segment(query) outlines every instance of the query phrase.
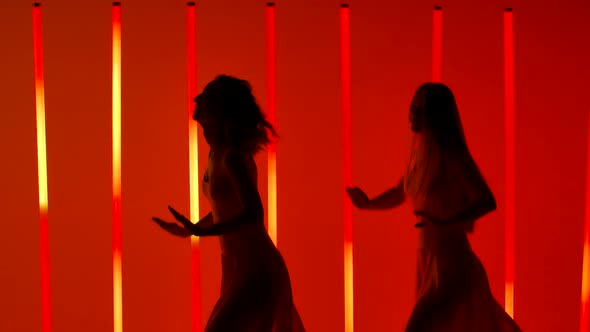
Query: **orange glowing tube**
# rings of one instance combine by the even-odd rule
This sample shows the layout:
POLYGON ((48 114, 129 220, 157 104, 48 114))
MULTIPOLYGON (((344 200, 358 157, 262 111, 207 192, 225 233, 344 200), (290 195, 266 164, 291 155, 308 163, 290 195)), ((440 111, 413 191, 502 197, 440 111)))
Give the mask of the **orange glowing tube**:
POLYGON ((440 82, 442 74, 442 7, 436 6, 433 12, 433 25, 432 48, 432 82, 440 82))
POLYGON ((112 8, 112 169, 113 175, 112 228, 113 264, 113 298, 114 320, 114 332, 122 332, 122 289, 121 234, 121 6, 119 2, 114 2, 112 8))
POLYGON ((34 73, 36 110, 38 174, 38 185, 40 224, 40 254, 41 294, 42 328, 42 332, 50 332, 52 328, 51 315, 50 276, 49 253, 48 222, 48 200, 47 177, 46 133, 45 122, 45 106, 44 85, 43 62, 43 47, 42 30, 41 7, 40 3, 34 3, 32 12, 33 20, 34 73))
MULTIPOLYGON (((349 185, 352 181, 352 163, 351 140, 351 69, 350 46, 350 8, 348 4, 343 4, 340 8, 340 38, 341 72, 341 103, 342 125, 343 167, 343 180, 344 184, 349 185)), ((353 251, 352 204, 348 198, 344 197, 343 207, 344 245, 344 282, 345 288, 344 292, 345 296, 345 332, 352 332, 354 328, 353 273, 353 251)))
MULTIPOLYGON (((589 147, 588 155, 589 155, 588 161, 589 169, 587 170, 586 187, 585 223, 584 228, 584 238, 583 257, 582 276, 581 307, 580 328, 580 332, 588 332, 588 307, 590 300, 590 243, 589 239, 590 235, 590 149, 589 147)), ((590 146, 590 123, 588 128, 589 134, 588 142, 590 148, 590 146)))
MULTIPOLYGON (((268 3, 266 7, 266 77, 267 99, 267 114, 269 122, 276 128, 276 7, 274 3, 268 3)), ((276 155, 277 151, 275 142, 268 146, 268 232, 275 245, 278 245, 277 240, 277 192, 276 155)))
POLYGON ((505 80, 505 172, 505 197, 506 203, 505 232, 505 310, 510 316, 514 317, 514 267, 515 215, 515 147, 514 102, 514 66, 513 43, 513 16, 512 9, 505 9, 504 16, 504 58, 505 80))
MULTIPOLYGON (((200 215, 199 196, 199 188, 198 131, 198 125, 192 118, 194 108, 194 104, 193 100, 197 94, 196 79, 196 7, 194 2, 188 2, 186 9, 187 39, 187 53, 188 113, 189 148, 190 214, 191 220, 195 221, 199 220, 200 215)), ((192 332, 201 332, 201 296, 200 273, 200 259, 199 238, 195 236, 191 236, 191 270, 192 294, 191 298, 192 304, 192 332)))
POLYGON ((585 219, 584 230, 583 264, 582 267, 581 304, 580 332, 588 332, 588 307, 590 300, 590 117, 589 115, 588 136, 588 152, 587 156, 588 160, 587 164, 586 187, 585 219))

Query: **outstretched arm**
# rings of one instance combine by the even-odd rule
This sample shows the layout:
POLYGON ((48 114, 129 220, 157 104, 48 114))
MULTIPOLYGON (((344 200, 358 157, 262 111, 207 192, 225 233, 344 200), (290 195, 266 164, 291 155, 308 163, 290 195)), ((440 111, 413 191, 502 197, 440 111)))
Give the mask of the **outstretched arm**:
POLYGON ((369 209, 378 210, 395 208, 405 202, 405 197, 404 182, 402 178, 396 186, 386 191, 374 198, 370 200, 369 209))
POLYGON ((402 178, 397 185, 379 195, 372 199, 369 199, 367 195, 359 188, 347 188, 347 191, 354 205, 361 209, 378 210, 393 209, 404 203, 405 199, 404 183, 402 178))
POLYGON ((175 218, 175 219, 181 223, 181 225, 176 223, 168 222, 156 217, 153 217, 152 220, 157 223, 160 227, 169 233, 176 236, 181 237, 188 237, 195 234, 196 229, 201 227, 205 227, 209 225, 213 224, 212 212, 208 213, 205 217, 195 224, 171 207, 169 206, 168 208, 175 218))

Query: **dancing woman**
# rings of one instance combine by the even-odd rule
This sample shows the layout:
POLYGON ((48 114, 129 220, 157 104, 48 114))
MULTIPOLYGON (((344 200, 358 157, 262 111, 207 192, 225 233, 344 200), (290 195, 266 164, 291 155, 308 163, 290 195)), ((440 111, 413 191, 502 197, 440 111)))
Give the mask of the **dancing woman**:
POLYGON ((222 253, 222 277, 221 294, 205 327, 205 332, 303 332, 304 327, 293 302, 290 279, 284 260, 268 235, 264 226, 264 210, 257 186, 257 172, 254 156, 270 142, 269 134, 276 135, 273 127, 268 123, 256 102, 248 82, 229 76, 221 75, 209 83, 201 94, 195 98, 196 108, 193 117, 201 126, 206 140, 210 147, 208 164, 202 183, 202 190, 211 203, 211 212, 195 224, 169 206, 170 211, 178 223, 167 222, 159 218, 152 218, 161 228, 174 235, 182 237, 197 236, 218 236, 222 253))
POLYGON ((417 301, 405 330, 409 332, 518 332, 520 328, 493 297, 484 267, 470 246, 467 234, 472 232, 476 221, 497 208, 495 199, 468 149, 454 96, 449 87, 439 83, 425 83, 418 88, 411 104, 409 118, 413 137, 410 157, 405 174, 394 187, 371 200, 360 188, 346 188, 354 206, 363 209, 379 210, 395 208, 408 200, 413 206, 417 220, 415 225, 419 234, 417 286, 417 301))

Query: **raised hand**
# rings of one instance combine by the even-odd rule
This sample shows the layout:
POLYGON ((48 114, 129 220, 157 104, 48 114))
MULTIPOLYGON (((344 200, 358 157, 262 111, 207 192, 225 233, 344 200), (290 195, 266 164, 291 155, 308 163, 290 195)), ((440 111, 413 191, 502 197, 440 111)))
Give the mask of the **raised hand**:
POLYGON ((176 236, 181 237, 189 237, 194 234, 195 229, 195 225, 187 218, 171 207, 171 206, 167 206, 169 210, 174 217, 181 225, 172 222, 168 222, 156 217, 153 217, 152 220, 157 223, 160 227, 169 233, 176 236))
POLYGON ((365 208, 369 207, 370 200, 366 194, 363 190, 357 187, 347 187, 346 190, 354 206, 355 206, 362 209, 365 208))
POLYGON ((183 226, 176 224, 178 223, 166 222, 161 219, 153 216, 152 220, 157 223, 160 227, 169 233, 176 236, 185 238, 191 236, 193 232, 191 232, 183 226))
POLYGON ((180 213, 170 206, 168 206, 168 208, 171 213, 177 221, 181 223, 187 230, 194 230, 195 226, 190 220, 180 213))

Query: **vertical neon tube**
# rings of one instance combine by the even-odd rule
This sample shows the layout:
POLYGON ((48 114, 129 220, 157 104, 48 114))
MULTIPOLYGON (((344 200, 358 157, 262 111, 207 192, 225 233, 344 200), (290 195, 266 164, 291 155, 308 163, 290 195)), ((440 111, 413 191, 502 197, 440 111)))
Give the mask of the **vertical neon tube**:
MULTIPOLYGON (((197 92, 196 81, 197 74, 196 69, 196 7, 194 2, 188 2, 186 10, 187 36, 187 52, 188 114, 189 148, 190 214, 190 219, 196 221, 200 219, 199 190, 198 129, 198 125, 192 118, 194 108, 194 104, 193 100, 196 96, 197 92)), ((192 304, 192 332, 201 332, 201 300, 200 267, 200 256, 199 237, 191 236, 191 282, 192 294, 191 298, 192 304)))
POLYGON ((504 11, 504 58, 505 80, 505 172, 505 195, 506 203, 505 232, 505 310, 510 316, 514 317, 514 255, 515 229, 515 133, 514 114, 515 110, 514 97, 514 71, 513 26, 513 16, 512 9, 509 8, 504 11))
MULTIPOLYGON (((276 7, 274 3, 268 3, 266 7, 266 78, 267 100, 267 114, 269 122, 276 128, 276 7)), ((272 143, 268 147, 268 232, 275 245, 278 245, 277 240, 277 179, 276 168, 277 164, 276 155, 277 154, 276 143, 272 143)))
POLYGON ((581 308, 580 327, 580 332, 588 332, 588 307, 590 300, 590 117, 589 115, 588 136, 587 173, 586 178, 586 195, 585 214, 584 237, 583 257, 582 276, 581 308))
MULTIPOLYGON (((343 157, 343 182, 347 185, 352 183, 352 163, 351 140, 351 68, 350 45, 350 8, 348 4, 342 4, 340 8, 340 45, 341 67, 341 99, 342 133, 343 157)), ((353 239, 352 216, 352 204, 348 198, 344 197, 343 209, 344 243, 344 274, 345 288, 344 292, 345 316, 345 332, 352 332, 354 328, 353 274, 353 239)))
POLYGON ((114 321, 114 332, 122 332, 122 273, 121 250, 122 245, 121 230, 121 120, 121 4, 118 2, 114 2, 112 8, 112 118, 112 167, 113 185, 112 221, 113 271, 113 299, 114 321))
POLYGON ((49 252, 48 223, 48 201, 46 139, 44 82, 43 65, 43 50, 42 27, 41 7, 40 3, 34 3, 32 12, 33 18, 34 71, 36 111, 38 174, 38 185, 40 224, 40 254, 41 294, 42 328, 42 332, 50 332, 52 327, 51 316, 50 275, 49 252))
POLYGON ((432 82, 440 82, 442 78, 442 13, 442 7, 436 6, 433 11, 433 24, 432 47, 432 82))

